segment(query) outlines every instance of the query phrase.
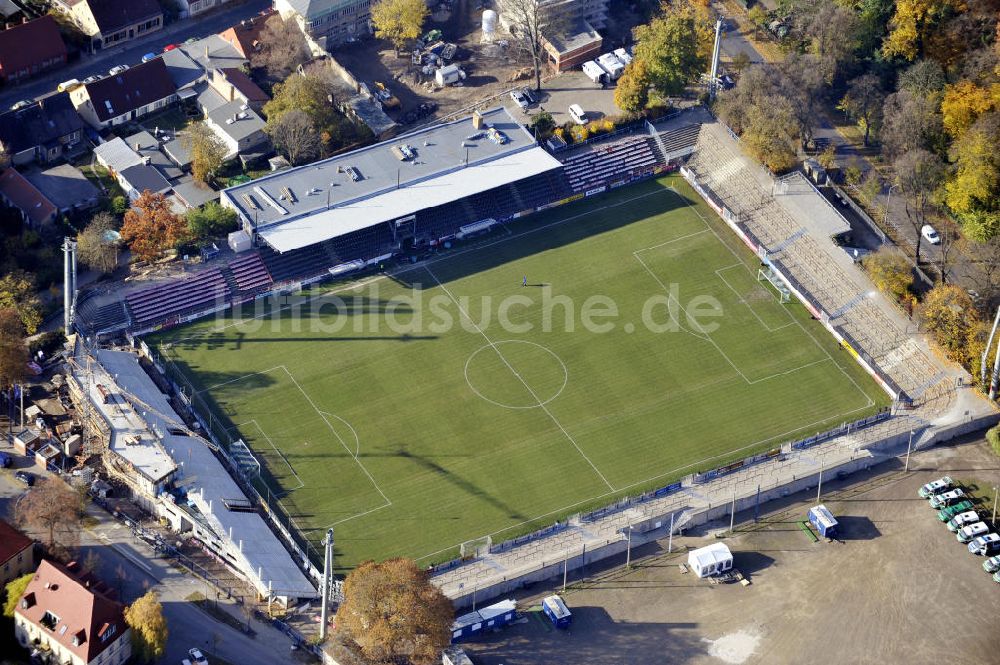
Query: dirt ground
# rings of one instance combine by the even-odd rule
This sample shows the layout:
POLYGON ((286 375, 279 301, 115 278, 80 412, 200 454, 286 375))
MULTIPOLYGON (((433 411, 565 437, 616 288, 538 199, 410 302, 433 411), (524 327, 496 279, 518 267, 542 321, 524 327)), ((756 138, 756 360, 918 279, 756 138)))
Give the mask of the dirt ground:
POLYGON ((674 539, 675 553, 667 555, 667 542, 651 543, 633 552, 631 572, 618 560, 571 586, 564 596, 574 615, 570 630, 556 632, 536 608, 541 598, 555 589, 535 587, 518 600, 521 608, 533 607, 517 625, 464 646, 479 665, 602 663, 610 665, 674 663, 985 663, 1000 661, 1000 636, 994 627, 999 588, 981 568, 982 558, 969 554, 916 493, 921 484, 947 473, 985 500, 980 507, 989 517, 993 487, 1000 483, 1000 465, 979 436, 913 455, 908 474, 900 461, 885 462, 869 471, 824 484, 822 501, 840 519, 842 540, 813 542, 798 526, 815 500, 815 489, 763 507, 760 522, 754 525, 751 514, 737 514, 736 535, 725 540, 734 553, 736 567, 753 583, 749 586, 714 584, 678 569, 687 556, 675 550, 705 545, 729 524, 709 524, 702 533, 674 539))
POLYGON ((481 9, 476 9, 476 0, 454 0, 451 11, 436 11, 425 25, 425 30, 440 29, 446 42, 454 43, 460 48, 452 63, 457 64, 466 72, 467 78, 462 86, 437 88, 432 77, 421 74, 418 67, 411 64, 409 52, 403 53, 398 57, 387 42, 374 39, 348 45, 333 51, 333 57, 355 75, 357 79, 372 85, 375 80, 386 83, 401 102, 401 108, 388 114, 397 121, 408 111, 425 102, 435 102, 438 106, 437 118, 443 118, 475 104, 494 97, 513 87, 515 79, 527 82, 530 77, 529 63, 513 45, 504 48, 496 44, 481 44, 481 9))

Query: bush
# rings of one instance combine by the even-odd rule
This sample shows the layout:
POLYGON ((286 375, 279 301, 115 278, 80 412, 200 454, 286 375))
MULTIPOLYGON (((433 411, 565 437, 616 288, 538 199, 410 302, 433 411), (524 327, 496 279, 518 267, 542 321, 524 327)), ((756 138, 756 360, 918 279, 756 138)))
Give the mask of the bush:
POLYGON ((990 428, 986 433, 986 439, 992 450, 996 455, 1000 456, 1000 425, 990 428))
POLYGON ((66 340, 65 336, 62 331, 50 331, 39 335, 29 343, 29 350, 33 359, 39 350, 43 351, 47 358, 60 349, 66 340))

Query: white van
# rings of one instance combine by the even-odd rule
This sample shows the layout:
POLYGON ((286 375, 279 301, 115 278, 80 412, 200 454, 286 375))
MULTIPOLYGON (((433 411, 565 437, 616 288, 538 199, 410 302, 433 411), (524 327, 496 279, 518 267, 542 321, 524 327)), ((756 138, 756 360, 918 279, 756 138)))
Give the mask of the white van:
POLYGON ((956 535, 956 539, 962 543, 967 543, 973 540, 977 537, 989 533, 989 528, 985 522, 980 521, 963 527, 959 529, 956 535))
POLYGON ((977 537, 967 544, 969 552, 980 556, 985 556, 993 554, 1000 550, 1000 535, 991 533, 986 535, 977 537))
POLYGON ((589 79, 595 83, 604 83, 608 77, 606 73, 595 61, 588 61, 583 63, 582 68, 583 72, 589 79))
POLYGON ((73 89, 82 85, 80 81, 74 78, 60 83, 57 87, 57 92, 67 92, 73 89))
POLYGON ((618 79, 624 70, 624 64, 612 53, 605 53, 598 58, 597 62, 608 74, 609 78, 613 81, 618 79))
POLYGON ((579 125, 585 125, 588 121, 587 113, 577 104, 571 104, 568 109, 568 113, 574 122, 579 125))

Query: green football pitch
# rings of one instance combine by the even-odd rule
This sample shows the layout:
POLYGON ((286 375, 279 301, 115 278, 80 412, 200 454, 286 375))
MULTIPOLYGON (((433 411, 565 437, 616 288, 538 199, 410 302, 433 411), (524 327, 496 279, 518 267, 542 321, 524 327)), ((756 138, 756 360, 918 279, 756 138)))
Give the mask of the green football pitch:
POLYGON ((608 503, 870 414, 889 400, 798 302, 782 303, 770 283, 757 281, 758 260, 679 177, 663 177, 533 215, 426 262, 354 282, 327 286, 257 309, 249 307, 150 338, 233 438, 243 438, 262 465, 262 477, 306 538, 318 543, 329 526, 335 527, 338 569, 372 558, 406 555, 426 564, 454 557, 460 543, 490 535, 496 543, 608 503))

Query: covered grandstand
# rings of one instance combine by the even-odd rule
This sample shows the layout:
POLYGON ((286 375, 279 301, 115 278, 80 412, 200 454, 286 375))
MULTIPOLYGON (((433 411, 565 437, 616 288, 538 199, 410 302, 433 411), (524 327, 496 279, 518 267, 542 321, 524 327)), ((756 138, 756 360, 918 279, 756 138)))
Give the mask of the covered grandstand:
POLYGON ((92 293, 81 294, 75 311, 78 326, 89 334, 106 337, 128 332, 137 334, 181 324, 273 292, 286 291, 386 261, 395 256, 431 249, 487 231, 502 222, 659 173, 692 151, 702 122, 688 113, 659 128, 647 123, 619 135, 551 155, 502 107, 475 116, 429 128, 308 165, 282 171, 222 191, 221 202, 237 212, 244 232, 253 239, 253 249, 214 262, 189 276, 156 283, 108 298, 92 293))

